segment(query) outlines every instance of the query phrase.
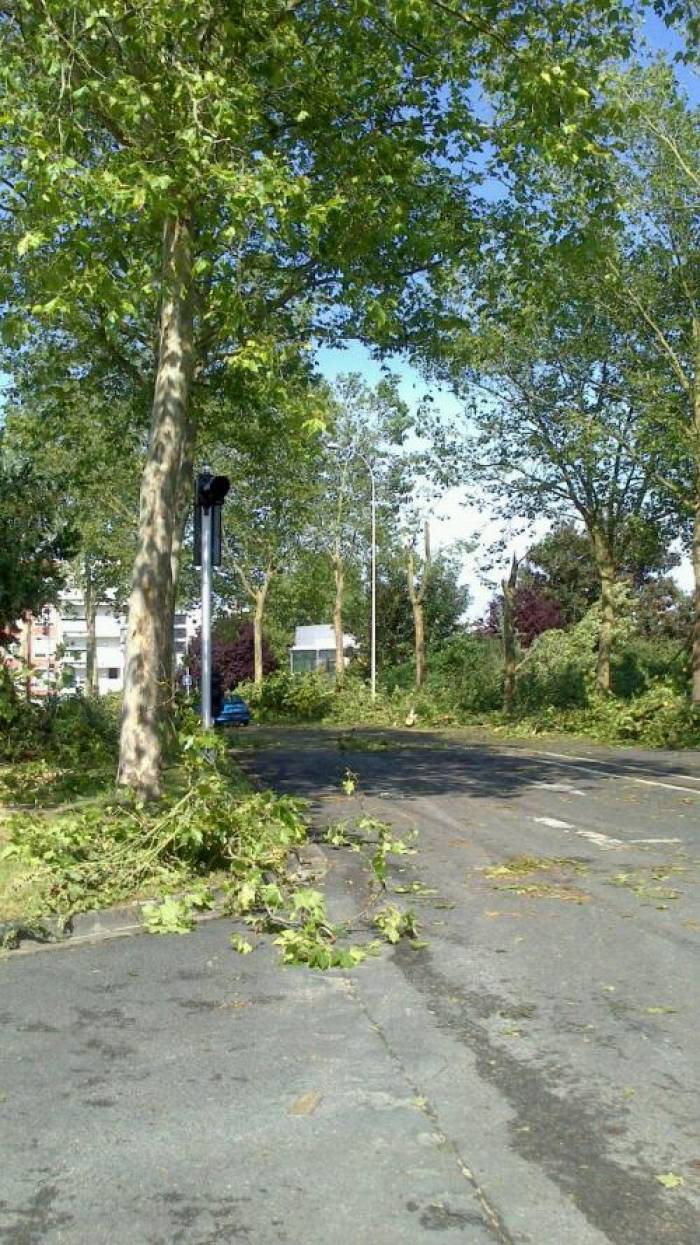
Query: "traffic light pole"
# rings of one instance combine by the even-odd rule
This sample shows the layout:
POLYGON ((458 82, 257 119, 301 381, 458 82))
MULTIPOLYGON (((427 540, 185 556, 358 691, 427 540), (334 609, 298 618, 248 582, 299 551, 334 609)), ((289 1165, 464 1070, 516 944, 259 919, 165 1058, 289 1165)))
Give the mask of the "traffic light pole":
POLYGON ((202 725, 204 730, 212 729, 212 698, 211 694, 212 672, 211 629, 212 539, 212 525, 213 507, 204 508, 201 518, 201 563, 202 579, 201 583, 202 603, 201 652, 201 677, 200 696, 202 725))
MULTIPOLYGON (((198 474, 195 481, 194 516, 194 563, 201 566, 201 595, 202 599, 200 700, 202 725, 205 730, 212 729, 214 713, 212 703, 212 646, 211 623, 212 566, 221 564, 221 508, 230 486, 228 476, 213 476, 208 467, 204 467, 198 474)), ((220 704, 215 713, 220 712, 220 704)))

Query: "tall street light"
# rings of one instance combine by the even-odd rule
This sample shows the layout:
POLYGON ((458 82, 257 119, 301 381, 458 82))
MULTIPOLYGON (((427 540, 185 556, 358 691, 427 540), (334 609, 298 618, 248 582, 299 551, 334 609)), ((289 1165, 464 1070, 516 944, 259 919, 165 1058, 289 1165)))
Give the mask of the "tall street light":
MULTIPOLYGON (((371 696, 372 701, 376 701, 376 487, 374 471, 370 460, 359 449, 351 448, 348 452, 348 458, 355 456, 363 462, 369 474, 371 485, 371 641, 370 664, 371 696)), ((326 442, 328 449, 341 452, 348 449, 335 442, 326 442)))

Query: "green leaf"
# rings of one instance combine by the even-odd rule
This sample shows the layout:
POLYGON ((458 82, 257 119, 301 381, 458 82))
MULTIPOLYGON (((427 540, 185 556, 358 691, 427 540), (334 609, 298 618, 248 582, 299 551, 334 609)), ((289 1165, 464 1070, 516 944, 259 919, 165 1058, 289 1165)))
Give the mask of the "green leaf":
POLYGON ((684 1185, 685 1181, 683 1177, 672 1172, 657 1174, 656 1180, 666 1188, 670 1189, 680 1187, 684 1185))

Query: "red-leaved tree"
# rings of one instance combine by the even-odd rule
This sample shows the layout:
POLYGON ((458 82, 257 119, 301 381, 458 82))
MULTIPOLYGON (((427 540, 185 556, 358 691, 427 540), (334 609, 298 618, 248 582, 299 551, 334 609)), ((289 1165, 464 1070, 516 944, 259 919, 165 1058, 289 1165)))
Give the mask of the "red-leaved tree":
MULTIPOLYGON (((212 640, 212 668, 219 673, 222 679, 224 691, 229 691, 237 686, 240 682, 252 680, 254 671, 254 647, 253 624, 245 622, 233 636, 217 636, 215 631, 212 640)), ((195 680, 199 680, 201 672, 201 631, 192 641, 188 650, 189 668, 195 680)), ((265 637, 263 637, 263 673, 268 674, 277 669, 278 663, 265 637)))
MULTIPOLYGON (((516 588, 514 606, 514 626, 522 646, 528 648, 539 635, 548 630, 563 628, 565 624, 563 612, 558 603, 545 593, 533 587, 524 586, 516 588)), ((500 594, 491 599, 485 618, 478 626, 478 630, 485 635, 499 636, 501 632, 502 598, 500 594)))

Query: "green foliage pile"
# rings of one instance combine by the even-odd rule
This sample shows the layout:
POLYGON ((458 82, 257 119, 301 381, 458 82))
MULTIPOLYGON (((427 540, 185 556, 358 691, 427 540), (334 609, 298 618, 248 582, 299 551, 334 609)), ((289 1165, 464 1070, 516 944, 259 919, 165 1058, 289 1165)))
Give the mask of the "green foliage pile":
MULTIPOLYGON (((144 908, 145 927, 153 934, 186 934, 194 925, 196 913, 214 907, 214 885, 222 892, 224 911, 243 918, 254 935, 271 934, 284 962, 321 969, 354 967, 379 949, 378 941, 350 944, 347 930, 330 922, 323 893, 303 884, 289 866, 292 855, 308 836, 301 800, 254 790, 228 759, 226 743, 220 736, 189 731, 186 713, 179 739, 178 763, 163 799, 146 804, 132 796, 105 794, 99 799, 39 812, 18 812, 5 819, 7 845, 0 854, 0 863, 11 867, 10 908, 31 924, 53 915, 67 923, 75 913, 129 900, 154 897, 144 908)), ((364 851, 378 894, 386 888, 388 858, 411 850, 384 824, 367 817, 359 821, 354 849, 364 851)), ((374 925, 390 942, 416 935, 415 919, 394 909, 383 925, 380 913, 374 925)), ((244 955, 254 948, 240 933, 231 938, 233 948, 244 955)), ((42 764, 52 774, 46 760, 29 763, 33 780, 42 764)), ((344 836, 333 845, 351 846, 344 836)))
POLYGON ((115 694, 96 699, 89 699, 78 696, 64 699, 50 697, 41 705, 31 704, 20 698, 5 667, 0 666, 0 761, 41 760, 85 770, 111 760, 116 754, 121 697, 115 694))
POLYGON ((678 692, 670 682, 659 681, 642 693, 629 699, 614 697, 594 697, 582 708, 560 708, 546 705, 537 709, 533 708, 507 723, 501 714, 495 722, 510 734, 529 736, 550 732, 565 733, 586 736, 602 742, 616 744, 636 744, 652 748, 696 748, 700 746, 700 711, 694 707, 687 695, 678 692))
POLYGON ((33 915, 59 914, 63 916, 142 895, 174 890, 223 868, 231 879, 244 879, 257 872, 284 873, 289 848, 304 839, 306 831, 298 803, 287 797, 251 791, 245 781, 227 766, 222 743, 213 737, 185 738, 177 784, 160 802, 147 804, 129 798, 109 799, 86 807, 57 812, 52 815, 21 813, 8 819, 10 842, 5 854, 30 866, 19 884, 27 888, 33 915))
POLYGON ((673 640, 658 637, 653 640, 636 633, 621 589, 612 665, 612 695, 602 697, 596 690, 596 655, 600 623, 600 603, 596 603, 572 628, 545 632, 524 655, 517 673, 515 715, 507 719, 503 713, 503 661, 500 641, 494 637, 458 632, 430 655, 427 685, 418 693, 413 686, 414 669, 411 662, 384 671, 373 702, 368 684, 358 673, 350 671, 339 691, 321 674, 271 676, 259 689, 246 688, 260 720, 283 722, 321 721, 342 726, 400 727, 406 724, 429 727, 474 723, 525 736, 550 731, 569 732, 612 743, 636 743, 651 747, 683 748, 700 745, 700 717, 688 698, 688 658, 673 640))
POLYGON ((236 690, 247 702, 255 714, 256 719, 262 721, 311 721, 323 719, 329 712, 334 698, 334 685, 323 675, 312 673, 296 675, 281 670, 265 678, 260 686, 251 683, 240 683, 236 690))

